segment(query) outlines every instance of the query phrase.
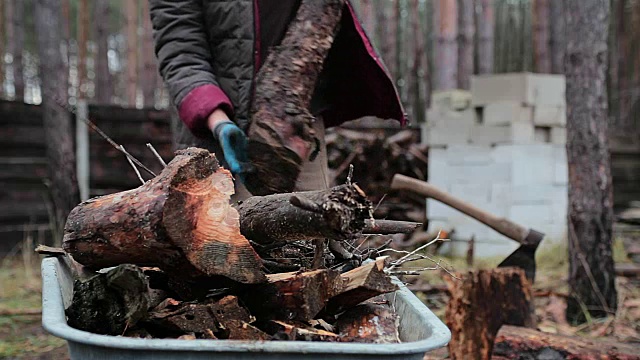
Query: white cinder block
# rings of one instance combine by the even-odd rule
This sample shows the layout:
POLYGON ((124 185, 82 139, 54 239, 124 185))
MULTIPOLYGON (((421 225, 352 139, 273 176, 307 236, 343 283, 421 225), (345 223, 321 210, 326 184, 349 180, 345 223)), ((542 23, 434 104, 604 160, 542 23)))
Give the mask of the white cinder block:
POLYGON ((534 127, 532 123, 528 122, 515 122, 507 125, 495 126, 480 124, 474 126, 471 131, 471 143, 483 145, 508 144, 530 144, 534 143, 534 127))
POLYGON ((432 125, 445 124, 451 124, 451 123, 467 125, 472 125, 478 122, 477 117, 477 113, 471 108, 460 111, 437 109, 439 108, 431 108, 427 110, 426 117, 426 122, 432 125))
POLYGON ((466 165, 450 166, 446 175, 449 183, 467 184, 472 183, 484 183, 507 182, 511 181, 511 172, 512 174, 511 164, 507 163, 490 163, 492 164, 480 165, 466 165))
POLYGON ((532 227, 532 224, 547 224, 552 222, 553 216, 552 217, 553 211, 551 204, 521 204, 517 205, 512 205, 509 211, 509 219, 524 226, 532 227))
POLYGON ((454 165, 469 165, 488 164, 494 162, 492 152, 494 151, 491 147, 476 145, 453 145, 447 148, 447 164, 454 165))
POLYGON ((479 75, 471 77, 472 106, 483 106, 494 102, 507 101, 518 102, 530 106, 546 105, 555 106, 565 106, 565 79, 563 75, 540 74, 524 73, 513 73, 509 74, 499 74, 479 75))
POLYGON ((490 103, 484 106, 482 112, 482 117, 480 120, 481 123, 487 125, 506 125, 517 122, 524 122, 529 123, 533 121, 533 108, 529 106, 525 106, 522 102, 506 101, 499 101, 490 103))
POLYGON ((562 127, 566 126, 566 111, 564 106, 547 106, 542 105, 533 107, 533 121, 535 125, 540 126, 545 126, 562 127))
POLYGON ((467 125, 454 122, 447 124, 432 126, 424 126, 422 130, 423 139, 426 144, 437 147, 448 146, 455 144, 465 144, 469 143, 471 135, 472 127, 467 125))
POLYGON ((549 144, 535 144, 533 145, 511 145, 512 151, 512 172, 511 176, 513 185, 531 185, 550 184, 554 183, 555 169, 553 165, 555 161, 555 150, 553 145, 549 144))
POLYGON ((471 103, 471 94, 469 91, 461 90, 455 89, 457 90, 438 91, 434 91, 431 96, 431 103, 432 107, 445 110, 461 110, 469 108, 471 103))
POLYGON ((490 201, 491 185, 484 183, 475 183, 465 184, 455 183, 450 186, 451 194, 473 204, 476 203, 480 203, 484 204, 490 201))
POLYGON ((564 127, 551 127, 550 130, 550 142, 553 144, 562 145, 566 144, 566 128, 564 127))
POLYGON ((560 146, 556 145, 554 148, 554 176, 553 183, 556 185, 564 185, 568 184, 568 164, 567 159, 566 150, 565 146, 560 146))

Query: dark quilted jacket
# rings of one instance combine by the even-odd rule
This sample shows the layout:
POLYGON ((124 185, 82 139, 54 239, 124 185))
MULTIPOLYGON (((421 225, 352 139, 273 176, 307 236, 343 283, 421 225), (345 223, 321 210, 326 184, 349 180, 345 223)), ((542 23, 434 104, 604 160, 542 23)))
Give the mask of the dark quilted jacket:
MULTIPOLYGON (((206 118, 217 108, 221 108, 246 131, 248 123, 255 74, 261 63, 258 32, 267 30, 258 23, 260 8, 269 1, 247 0, 150 0, 151 17, 153 23, 155 47, 160 66, 160 71, 169 90, 172 101, 177 106, 180 117, 193 134, 201 138, 211 137, 206 126, 206 118)), ((322 115, 326 125, 331 126, 368 115, 399 120, 404 124, 405 117, 393 83, 355 16, 351 5, 347 3, 341 22, 341 29, 328 56, 319 84, 323 84, 314 96, 322 98, 323 107, 316 110, 322 115)))

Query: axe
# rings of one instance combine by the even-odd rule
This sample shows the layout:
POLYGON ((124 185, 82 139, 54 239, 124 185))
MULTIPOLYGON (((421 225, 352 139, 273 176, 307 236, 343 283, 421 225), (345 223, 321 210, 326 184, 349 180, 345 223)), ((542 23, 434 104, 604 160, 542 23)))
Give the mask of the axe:
POLYGON ((426 182, 402 175, 397 174, 393 177, 391 188, 395 190, 407 190, 423 196, 437 200, 471 217, 488 226, 503 235, 521 244, 521 246, 501 262, 497 267, 504 267, 513 266, 521 268, 525 271, 526 276, 532 284, 534 280, 536 268, 535 263, 535 252, 539 244, 544 237, 543 233, 532 229, 528 229, 505 218, 498 217, 485 211, 446 192, 426 182))

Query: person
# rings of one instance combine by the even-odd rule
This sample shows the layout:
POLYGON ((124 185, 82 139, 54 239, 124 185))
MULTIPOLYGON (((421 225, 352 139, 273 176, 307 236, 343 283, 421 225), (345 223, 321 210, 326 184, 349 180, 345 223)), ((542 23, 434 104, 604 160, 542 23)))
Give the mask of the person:
MULTIPOLYGON (((159 69, 181 121, 176 126, 177 148, 196 146, 212 151, 224 167, 230 170, 235 177, 252 176, 247 172, 246 151, 246 134, 250 121, 250 111, 256 74, 271 49, 280 43, 290 22, 294 19, 301 0, 150 0, 150 14, 153 26, 155 50, 159 63, 159 69)), ((346 1, 340 21, 340 26, 314 90, 310 110, 318 120, 313 125, 321 141, 319 155, 303 164, 294 191, 316 190, 328 188, 328 170, 324 132, 325 128, 366 116, 397 120, 404 124, 406 120, 395 86, 385 67, 365 33, 350 3, 346 1)), ((236 181, 236 200, 241 200, 251 195, 240 181, 236 181)))

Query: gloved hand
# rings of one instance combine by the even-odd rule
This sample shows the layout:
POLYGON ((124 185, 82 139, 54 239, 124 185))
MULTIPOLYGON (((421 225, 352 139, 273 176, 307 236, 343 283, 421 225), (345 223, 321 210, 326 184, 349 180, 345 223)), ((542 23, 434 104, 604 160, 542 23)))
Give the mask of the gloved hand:
POLYGON ((215 139, 220 143, 224 157, 233 175, 236 176, 244 183, 244 178, 247 173, 250 172, 252 167, 248 161, 247 154, 247 138, 244 132, 234 123, 229 120, 225 120, 218 123, 212 131, 215 139))

